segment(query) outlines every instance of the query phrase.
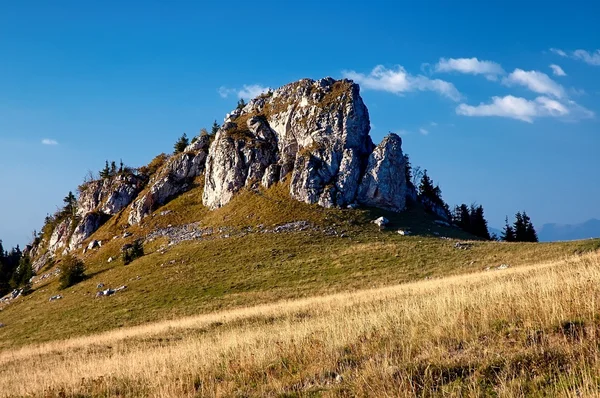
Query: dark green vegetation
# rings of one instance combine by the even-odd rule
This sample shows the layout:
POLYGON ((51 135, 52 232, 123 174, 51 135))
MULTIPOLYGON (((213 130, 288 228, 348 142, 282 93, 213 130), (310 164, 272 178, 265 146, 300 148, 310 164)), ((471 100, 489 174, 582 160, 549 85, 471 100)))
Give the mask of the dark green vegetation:
POLYGON ((59 289, 65 289, 74 285, 84 280, 85 278, 85 267, 83 261, 71 255, 67 255, 63 257, 61 264, 61 271, 59 281, 59 289))
MULTIPOLYGON (((196 182, 197 187, 173 200, 137 226, 126 227, 127 209, 111 218, 91 238, 103 241, 102 247, 79 256, 85 261, 87 279, 60 292, 64 299, 48 302, 48 298, 58 293, 60 288, 57 278, 49 278, 33 285, 33 293, 4 307, 0 314, 0 321, 8 326, 0 329, 0 348, 94 333, 125 326, 265 302, 387 285, 428 278, 474 271, 503 264, 517 265, 562 258, 566 255, 598 250, 599 240, 547 244, 507 243, 474 240, 469 251, 454 248, 455 241, 441 238, 470 239, 474 237, 456 228, 436 225, 433 217, 418 206, 400 214, 375 209, 355 210, 324 209, 316 205, 309 205, 289 199, 287 184, 278 184, 267 190, 241 193, 225 207, 209 212, 201 203, 201 181, 196 182), (118 259, 122 245, 131 243, 157 229, 186 224, 199 221, 199 228, 214 228, 214 233, 201 239, 170 246, 165 238, 158 238, 144 245, 146 255, 125 266, 121 260, 108 262, 109 256, 118 259), (301 220, 313 225, 307 231, 271 233, 275 226, 301 220), (127 284, 128 289, 110 297, 94 298, 99 283, 113 288, 127 284), (390 221, 389 229, 381 231, 370 221, 385 215, 390 221), (397 229, 410 230, 414 236, 399 236, 397 229), (124 229, 133 234, 130 238, 121 237, 124 229), (158 214, 170 210, 165 216, 158 214)), ((64 259, 58 259, 56 266, 63 267, 64 259)), ((39 273, 49 273, 49 267, 39 273)))
POLYGON ((529 217, 526 212, 517 212, 515 216, 515 220, 512 226, 509 223, 507 217, 506 219, 501 238, 507 242, 538 242, 538 238, 537 233, 529 217))
POLYGON ((121 249, 121 255, 124 266, 129 264, 136 259, 142 257, 144 254, 143 243, 141 239, 139 239, 130 244, 124 245, 121 249))
POLYGON ((184 133, 177 141, 174 145, 174 154, 182 153, 189 144, 189 139, 188 139, 186 134, 184 133))
POLYGON ((26 286, 33 274, 31 266, 31 262, 29 256, 23 254, 18 245, 9 251, 5 251, 0 239, 0 297, 7 293, 12 289, 26 286))

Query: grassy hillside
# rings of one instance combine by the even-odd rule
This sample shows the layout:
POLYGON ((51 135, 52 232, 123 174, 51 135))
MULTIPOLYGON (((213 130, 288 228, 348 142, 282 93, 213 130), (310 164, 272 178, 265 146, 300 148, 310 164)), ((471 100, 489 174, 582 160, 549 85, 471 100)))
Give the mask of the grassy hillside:
POLYGON ((244 192, 223 208, 210 212, 202 206, 198 187, 174 200, 143 221, 140 226, 126 227, 127 210, 109 220, 92 238, 104 241, 100 249, 89 251, 82 256, 87 266, 88 279, 71 288, 60 291, 55 277, 34 285, 34 293, 18 299, 0 311, 0 322, 7 325, 0 329, 0 350, 32 343, 61 339, 156 321, 287 299, 383 286, 480 270, 506 263, 514 266, 563 258, 567 255, 598 249, 599 241, 589 241, 549 244, 513 244, 474 241, 471 250, 459 250, 454 247, 455 240, 440 237, 469 238, 461 231, 433 223, 433 219, 417 208, 399 215, 375 210, 352 210, 324 209, 288 199, 286 186, 282 184, 260 193, 244 192), (145 245, 146 255, 125 267, 119 257, 120 246, 161 228, 177 226, 198 221, 198 228, 214 230, 201 239, 169 246, 166 238, 158 238, 145 245), (275 233, 273 227, 294 221, 306 221, 311 225, 307 230, 275 233), (127 284, 127 289, 110 297, 95 298, 99 282, 112 289, 127 284), (388 230, 381 231, 370 221, 383 214, 393 222, 388 230), (399 228, 410 229, 414 236, 401 236, 395 232, 399 228), (64 297, 60 300, 49 302, 48 298, 58 293, 64 297), (122 238, 123 231, 133 233, 130 237, 122 238), (117 260, 109 263, 109 256, 117 260))
MULTIPOLYGON (((245 307, 77 338, 0 352, 0 394, 6 396, 138 396, 153 397, 264 396, 294 397, 307 396, 505 396, 597 396, 599 363, 597 352, 600 259, 596 253, 558 261, 416 282, 387 287, 252 306, 244 302, 245 307)), ((389 274, 397 268, 387 268, 389 274)))

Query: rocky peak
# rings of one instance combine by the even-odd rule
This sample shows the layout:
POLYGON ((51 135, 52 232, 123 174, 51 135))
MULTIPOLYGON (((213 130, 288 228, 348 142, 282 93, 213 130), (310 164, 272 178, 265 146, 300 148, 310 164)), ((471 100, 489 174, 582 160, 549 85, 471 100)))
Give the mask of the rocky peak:
POLYGON ((216 208, 226 204, 236 192, 243 188, 259 185, 268 186, 290 175, 290 195, 295 199, 309 203, 318 203, 326 207, 347 205, 354 201, 360 180, 373 147, 369 133, 370 125, 368 111, 360 96, 359 86, 348 80, 337 80, 326 78, 317 81, 305 79, 287 85, 253 99, 242 109, 236 109, 227 116, 211 147, 206 166, 206 180, 203 201, 207 207, 216 208))

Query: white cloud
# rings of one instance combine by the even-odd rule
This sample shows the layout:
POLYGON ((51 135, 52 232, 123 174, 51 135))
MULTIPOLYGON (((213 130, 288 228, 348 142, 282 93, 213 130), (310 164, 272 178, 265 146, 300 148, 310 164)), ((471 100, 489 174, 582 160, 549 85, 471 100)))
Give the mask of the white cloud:
POLYGON ((559 84, 554 81, 547 75, 538 71, 525 71, 521 69, 516 69, 509 75, 503 79, 503 83, 508 86, 517 85, 521 85, 536 93, 550 95, 559 98, 563 98, 565 95, 564 88, 559 84))
POLYGON ((56 140, 52 139, 49 139, 45 138, 47 139, 42 139, 41 143, 44 145, 54 146, 59 144, 58 143, 56 140))
POLYGON ((429 133, 429 131, 423 128, 420 128, 419 131, 420 134, 424 135, 428 135, 429 133))
POLYGON ((498 75, 501 75, 505 73, 500 64, 490 61, 481 60, 481 61, 474 57, 475 58, 460 58, 456 59, 452 58, 448 59, 444 58, 440 58, 440 61, 436 64, 435 69, 436 72, 457 72, 466 74, 483 75, 490 80, 496 80, 498 75))
POLYGON ((236 89, 230 88, 224 87, 226 86, 221 86, 217 91, 222 98, 226 98, 231 94, 235 93, 236 91, 236 89))
POLYGON ((568 56, 566 52, 560 49, 554 48, 550 48, 550 51, 558 55, 563 57, 567 57, 568 56))
POLYGON ((430 121, 430 125, 434 127, 435 127, 439 124, 437 123, 432 121, 431 123, 430 121))
POLYGON ((407 92, 422 91, 433 91, 442 95, 455 101, 460 101, 461 95, 452 83, 438 79, 431 79, 422 75, 411 75, 401 66, 397 66, 396 69, 388 69, 381 65, 378 65, 367 75, 353 71, 342 71, 344 77, 351 79, 360 84, 362 88, 373 90, 384 91, 400 95, 407 92))
POLYGON ((251 99, 252 99, 270 90, 270 88, 268 87, 264 87, 260 85, 256 84, 252 84, 254 85, 243 85, 243 89, 239 90, 237 93, 238 98, 251 99))
POLYGON ((562 103, 554 99, 544 96, 540 96, 533 100, 528 100, 524 98, 509 95, 504 97, 492 97, 492 102, 487 104, 482 103, 477 106, 473 106, 465 104, 460 104, 456 109, 456 113, 460 115, 476 117, 485 117, 493 116, 510 118, 532 123, 534 119, 542 117, 560 117, 566 120, 576 120, 593 117, 594 113, 575 103, 574 101, 568 100, 562 103))
POLYGON ((550 64, 552 65, 549 65, 552 70, 554 75, 559 76, 565 76, 567 75, 561 67, 555 64, 550 64))
POLYGON ((585 50, 579 49, 573 52, 573 56, 575 59, 579 59, 591 65, 598 66, 600 66, 600 50, 596 50, 596 51, 591 53, 585 50))

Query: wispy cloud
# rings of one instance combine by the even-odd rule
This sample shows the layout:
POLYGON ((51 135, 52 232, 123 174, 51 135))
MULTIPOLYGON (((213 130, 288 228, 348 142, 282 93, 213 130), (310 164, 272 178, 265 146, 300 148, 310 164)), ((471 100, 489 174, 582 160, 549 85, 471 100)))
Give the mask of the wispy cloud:
POLYGON ((264 87, 258 84, 254 84, 250 85, 243 85, 243 88, 239 89, 233 88, 229 88, 225 86, 221 86, 217 91, 219 95, 223 98, 227 98, 231 95, 234 95, 239 98, 247 99, 251 99, 256 97, 270 90, 270 87, 264 87))
POLYGON ((256 84, 252 84, 254 85, 243 85, 243 88, 236 93, 239 98, 250 99, 254 98, 270 90, 270 88, 268 87, 264 87, 260 85, 256 84))
POLYGON ((568 76, 560 66, 555 64, 550 64, 552 65, 549 65, 552 70, 554 75, 559 76, 568 76))
POLYGON ((224 86, 221 86, 217 91, 222 98, 226 98, 230 95, 236 93, 237 90, 232 88, 228 88, 224 86))
POLYGON ((497 80, 498 75, 503 75, 505 72, 500 64, 491 61, 479 60, 475 58, 440 58, 439 62, 435 65, 435 72, 456 72, 475 75, 483 75, 490 80, 497 80))
POLYGON ((430 79, 423 75, 412 75, 405 70, 402 66, 398 66, 394 69, 388 69, 382 65, 378 65, 368 74, 359 73, 352 70, 342 72, 344 77, 351 79, 360 84, 362 88, 371 90, 384 91, 400 95, 408 92, 423 91, 431 91, 436 92, 441 95, 455 101, 459 101, 462 96, 452 83, 438 79, 430 79))
POLYGON ((492 97, 491 103, 486 104, 482 103, 477 106, 473 106, 465 104, 460 104, 456 109, 456 113, 460 115, 476 117, 488 117, 493 116, 510 118, 532 123, 536 118, 547 117, 560 117, 566 120, 576 120, 593 117, 594 113, 577 104, 571 100, 560 102, 545 96, 540 96, 533 100, 528 100, 524 98, 509 95, 502 97, 492 97))
POLYGON ((590 65, 599 66, 600 66, 600 50, 596 50, 595 52, 589 52, 585 50, 581 49, 580 49, 573 51, 573 58, 581 60, 590 65))
POLYGON ((58 144, 57 140, 51 139, 46 138, 47 139, 42 139, 41 143, 44 145, 53 146, 59 145, 58 144))
POLYGON ((593 51, 589 51, 582 49, 578 49, 568 53, 568 52, 561 50, 562 49, 551 48, 550 51, 562 57, 569 57, 578 60, 582 61, 590 65, 596 66, 600 66, 600 49, 593 51))
POLYGON ((558 55, 563 57, 567 57, 568 56, 566 52, 560 49, 554 48, 550 48, 550 51, 558 55))
POLYGON ((420 134, 424 135, 428 135, 429 133, 429 131, 428 130, 424 128, 420 128, 419 131, 420 134))
POLYGON ((517 85, 523 86, 534 92, 541 94, 550 95, 557 98, 561 98, 565 97, 565 92, 563 87, 554 81, 547 75, 538 71, 525 71, 521 69, 516 69, 509 75, 503 79, 503 84, 510 86, 517 85))

